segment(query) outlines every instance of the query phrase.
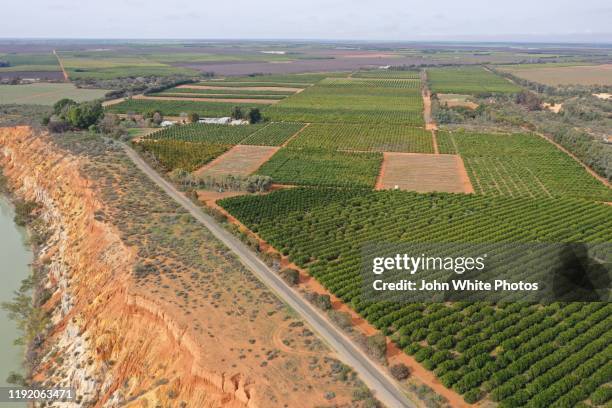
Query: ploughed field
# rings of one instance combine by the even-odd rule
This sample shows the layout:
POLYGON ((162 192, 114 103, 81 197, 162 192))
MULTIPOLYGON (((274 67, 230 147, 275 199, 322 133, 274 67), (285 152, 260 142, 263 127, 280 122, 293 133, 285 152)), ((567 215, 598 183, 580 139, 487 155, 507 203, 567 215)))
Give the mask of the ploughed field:
POLYGON ((473 190, 460 156, 447 154, 428 154, 394 153, 386 152, 384 156, 384 161, 376 187, 380 190, 387 189, 397 189, 421 192, 432 192, 439 191, 459 193, 471 193, 473 190))

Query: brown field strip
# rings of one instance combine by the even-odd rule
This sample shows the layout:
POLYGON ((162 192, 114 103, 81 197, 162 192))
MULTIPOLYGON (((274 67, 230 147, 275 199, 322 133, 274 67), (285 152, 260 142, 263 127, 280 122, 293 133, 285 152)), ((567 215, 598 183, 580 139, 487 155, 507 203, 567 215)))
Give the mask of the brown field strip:
POLYGON ((296 92, 300 92, 304 89, 300 88, 284 87, 277 87, 265 86, 261 87, 255 86, 233 87, 225 86, 219 86, 197 85, 181 85, 176 88, 198 89, 211 90, 232 90, 234 89, 238 91, 241 90, 264 91, 279 91, 296 92))
POLYGON ((225 99, 211 98, 192 98, 151 96, 137 95, 132 98, 135 99, 149 100, 174 101, 185 101, 208 102, 218 102, 241 103, 246 103, 269 104, 275 104, 281 100, 261 99, 235 99, 229 98, 225 99))
POLYGON ((244 145, 237 145, 225 153, 201 168, 195 171, 199 175, 222 176, 230 175, 237 176, 248 176, 254 172, 264 163, 269 160, 274 153, 279 149, 279 147, 244 145))
POLYGON ((376 190, 395 189, 422 192, 436 192, 473 193, 473 189, 462 160, 458 155, 406 153, 385 153, 379 177, 376 184, 376 190))

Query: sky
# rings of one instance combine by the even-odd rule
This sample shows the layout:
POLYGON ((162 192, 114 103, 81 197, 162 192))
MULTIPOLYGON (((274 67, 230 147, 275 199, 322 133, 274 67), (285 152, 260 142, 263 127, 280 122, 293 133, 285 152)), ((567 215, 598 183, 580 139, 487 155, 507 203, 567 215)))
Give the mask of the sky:
POLYGON ((0 27, 0 38, 119 38, 192 39, 314 39, 416 41, 501 41, 612 42, 612 2, 608 0, 518 0, 506 1, 484 0, 288 0, 232 0, 228 1, 186 0, 21 0, 4 2, 2 9, 3 18, 0 27))

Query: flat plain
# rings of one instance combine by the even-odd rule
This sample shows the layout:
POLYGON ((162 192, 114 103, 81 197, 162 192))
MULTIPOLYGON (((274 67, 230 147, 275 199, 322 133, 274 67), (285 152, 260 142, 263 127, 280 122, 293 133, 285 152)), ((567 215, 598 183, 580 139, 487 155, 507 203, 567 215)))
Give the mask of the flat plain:
POLYGON ((520 65, 516 67, 510 65, 501 69, 511 73, 517 77, 548 85, 571 85, 575 84, 582 85, 612 85, 612 64, 603 64, 599 65, 586 65, 556 66, 520 65))
POLYGON ((0 104, 15 104, 52 105, 60 99, 65 98, 69 98, 79 102, 99 99, 104 97, 108 90, 98 89, 81 89, 69 83, 35 83, 24 85, 0 85, 0 104))

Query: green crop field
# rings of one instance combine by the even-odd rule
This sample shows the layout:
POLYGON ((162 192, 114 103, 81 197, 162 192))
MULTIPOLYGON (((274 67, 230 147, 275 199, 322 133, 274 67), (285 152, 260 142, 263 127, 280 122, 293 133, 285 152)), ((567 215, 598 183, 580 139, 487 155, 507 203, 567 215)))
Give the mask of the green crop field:
MULTIPOLYGON (((265 88, 259 90, 255 89, 243 89, 246 87, 234 86, 222 86, 223 89, 210 89, 194 88, 178 87, 170 88, 160 92, 148 94, 148 96, 163 97, 170 97, 219 99, 253 99, 276 100, 280 100, 295 93, 295 90, 268 90, 265 88)), ((215 81, 214 86, 219 88, 219 83, 215 81)))
POLYGON ((246 99, 251 100, 255 99, 272 100, 279 100, 285 98, 285 95, 254 95, 232 94, 217 95, 213 94, 210 95, 196 94, 174 93, 168 92, 164 92, 160 93, 152 93, 147 96, 159 97, 182 98, 187 98, 191 99, 195 98, 212 99, 246 99))
POLYGON ((172 126, 151 134, 146 138, 159 140, 164 139, 179 140, 193 142, 204 142, 235 145, 265 127, 267 125, 262 124, 252 125, 239 125, 235 126, 218 124, 193 124, 172 126))
POLYGON ((365 70, 356 72, 351 75, 352 78, 396 78, 409 79, 420 80, 420 71, 413 71, 387 70, 380 69, 378 70, 365 70))
POLYGON ((158 140, 144 139, 138 144, 145 150, 153 154, 165 170, 170 171, 179 168, 188 171, 193 171, 217 157, 229 149, 232 145, 226 145, 210 143, 201 143, 178 140, 164 139, 158 140))
POLYGON ((539 197, 567 196, 582 197, 602 201, 612 201, 612 189, 606 187, 590 175, 577 163, 566 154, 539 136, 531 134, 492 134, 439 132, 438 141, 442 153, 458 153, 462 156, 475 191, 482 194, 539 197))
POLYGON ((267 82, 276 82, 281 83, 285 82, 298 83, 304 83, 313 84, 326 78, 345 77, 350 73, 347 72, 324 72, 320 73, 313 73, 291 74, 258 75, 247 77, 238 77, 233 80, 240 81, 267 82))
POLYGON ((241 141, 241 144, 251 145, 274 146, 280 146, 304 126, 302 123, 278 122, 272 122, 256 131, 245 139, 241 141))
POLYGON ((142 113, 153 110, 158 111, 167 116, 178 116, 182 113, 196 112, 203 117, 226 117, 230 116, 233 106, 240 106, 245 112, 253 106, 253 104, 231 103, 204 101, 182 101, 172 100, 168 101, 160 100, 130 99, 118 104, 107 107, 106 110, 112 113, 142 113))
POLYGON ((9 62, 11 66, 28 65, 26 66, 41 65, 45 66, 54 65, 59 69, 56 57, 52 53, 38 54, 29 54, 25 53, 23 54, 9 54, 1 55, 0 58, 1 60, 9 62))
POLYGON ((177 94, 185 94, 183 93, 206 96, 210 94, 229 95, 280 95, 285 96, 294 94, 294 91, 277 91, 255 90, 251 90, 238 88, 234 89, 210 89, 188 88, 172 88, 150 95, 155 96, 162 96, 168 94, 176 95, 177 94))
POLYGON ((198 86, 210 86, 230 88, 257 87, 270 87, 293 88, 305 88, 311 85, 306 82, 272 82, 274 81, 266 82, 257 81, 231 80, 225 80, 221 81, 215 80, 205 81, 194 84, 198 86))
POLYGON ((367 79, 332 78, 323 80, 300 93, 287 98, 265 110, 266 115, 278 121, 349 123, 391 123, 396 124, 423 125, 423 104, 418 81, 385 79, 381 80, 367 79))
POLYGON ((511 83, 504 78, 484 69, 481 67, 447 67, 443 68, 427 68, 427 75, 430 88, 432 92, 439 93, 464 94, 474 95, 500 93, 515 93, 520 91, 519 87, 511 83))
POLYGON ((71 79, 108 79, 124 77, 155 76, 182 75, 191 76, 198 75, 198 71, 191 69, 181 67, 177 67, 163 63, 154 60, 152 55, 145 58, 141 55, 126 55, 114 53, 94 52, 66 52, 62 51, 57 53, 61 59, 63 64, 71 79))
POLYGON ((420 88, 420 80, 408 79, 386 78, 377 79, 369 78, 329 78, 321 81, 318 85, 334 88, 378 88, 371 91, 383 94, 389 94, 389 96, 401 95, 405 92, 401 91, 391 92, 379 88, 386 88, 399 89, 408 88, 413 89, 420 88))
POLYGON ((486 303, 374 303, 362 298, 360 246, 369 242, 608 242, 612 239, 612 207, 574 199, 510 197, 454 194, 421 194, 405 192, 301 188, 279 191, 263 196, 244 196, 220 201, 221 205, 264 239, 310 273, 328 289, 350 305, 371 323, 393 338, 402 349, 438 376, 443 384, 463 395, 468 403, 488 398, 506 407, 530 406, 537 407, 569 407, 587 399, 612 379, 612 367, 609 363, 612 351, 612 306, 607 303, 558 303, 539 305, 518 302, 494 305, 486 303))
POLYGON ((51 105, 63 98, 69 98, 79 102, 99 99, 104 97, 108 90, 94 89, 81 89, 69 83, 35 83, 24 85, 0 85, 0 104, 14 104, 51 105))
MULTIPOLYGON (((213 85, 211 83, 241 83, 245 82, 266 84, 268 87, 270 83, 280 84, 283 86, 292 86, 288 84, 295 84, 306 85, 315 83, 326 78, 339 77, 346 77, 350 72, 327 72, 325 73, 314 73, 292 74, 279 74, 259 75, 235 77, 227 78, 223 81, 209 81, 203 84, 213 85)), ((254 86, 252 85, 244 85, 247 86, 254 86)))
POLYGON ((396 125, 341 124, 315 124, 310 125, 294 139, 289 143, 289 147, 325 148, 337 150, 345 150, 391 152, 404 152, 433 153, 432 133, 421 128, 396 125))
POLYGON ((23 54, 0 54, 0 60, 8 62, 10 66, 4 67, 0 67, 0 73, 5 72, 29 72, 36 71, 34 72, 46 71, 48 72, 61 71, 56 58, 52 53, 44 54, 29 54, 25 53, 23 54))
POLYGON ((274 182, 286 184, 321 186, 328 186, 373 187, 382 162, 382 154, 372 153, 363 153, 341 152, 319 149, 298 149, 282 148, 255 173, 272 177, 274 182))

